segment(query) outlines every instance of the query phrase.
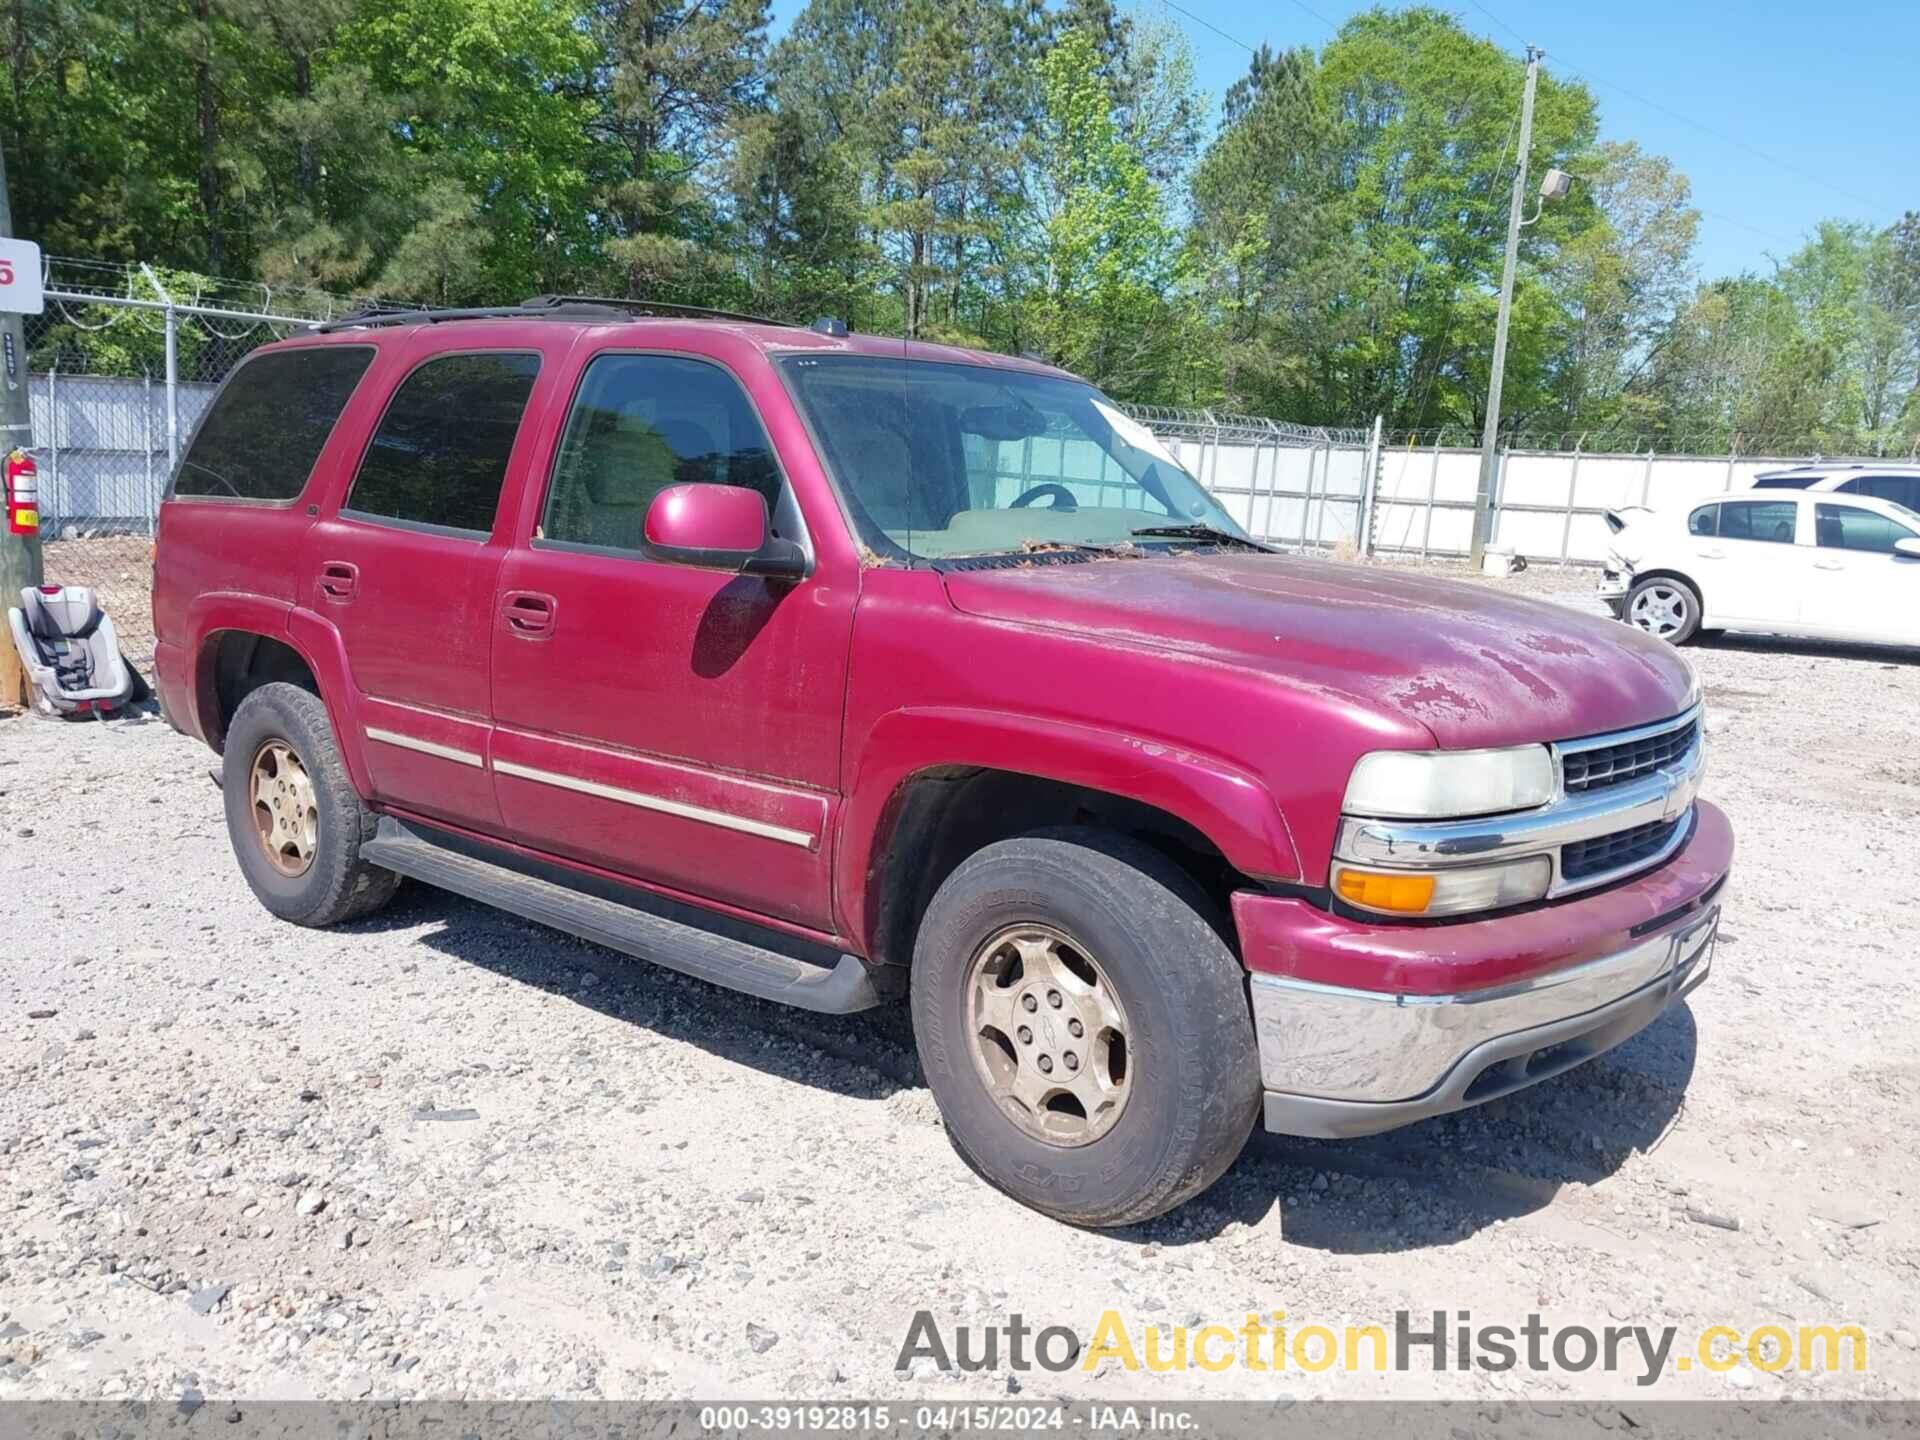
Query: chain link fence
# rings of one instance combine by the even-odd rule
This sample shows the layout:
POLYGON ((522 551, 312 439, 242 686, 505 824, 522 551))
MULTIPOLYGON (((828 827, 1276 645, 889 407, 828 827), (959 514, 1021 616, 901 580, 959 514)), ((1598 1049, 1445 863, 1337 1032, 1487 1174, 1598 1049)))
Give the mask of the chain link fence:
MULTIPOLYGON (((159 503, 177 456, 225 375, 253 349, 366 304, 366 299, 92 262, 48 260, 45 314, 28 318, 29 384, 48 579, 95 587, 132 657, 143 664, 151 655, 151 547, 159 503)), ((1384 432, 1378 419, 1368 428, 1312 427, 1212 410, 1124 406, 1251 534, 1283 548, 1436 560, 1466 556, 1480 459, 1476 438, 1462 431, 1384 432)), ((1587 565, 1605 558, 1607 508, 1677 504, 1713 491, 1743 487, 1762 471, 1824 458, 1817 444, 1775 436, 1746 436, 1733 447, 1703 443, 1691 454, 1680 439, 1569 432, 1515 435, 1499 453, 1493 544, 1536 560, 1587 565)), ((1920 458, 1920 436, 1862 460, 1920 458)), ((1064 479, 1099 485, 1100 474, 1082 474, 1063 446, 1058 462, 1064 479)))
POLYGON ((319 292, 239 285, 140 266, 119 266, 51 257, 46 261, 46 310, 25 320, 33 451, 39 471, 42 533, 48 581, 92 586, 109 612, 129 657, 143 664, 151 655, 151 543, 160 501, 176 457, 225 375, 253 349, 350 308, 357 302, 319 292))
POLYGON ((1364 553, 1372 524, 1371 505, 1376 491, 1381 433, 1378 422, 1370 429, 1312 427, 1208 410, 1127 405, 1127 413, 1146 426, 1252 536, 1289 548, 1364 553))

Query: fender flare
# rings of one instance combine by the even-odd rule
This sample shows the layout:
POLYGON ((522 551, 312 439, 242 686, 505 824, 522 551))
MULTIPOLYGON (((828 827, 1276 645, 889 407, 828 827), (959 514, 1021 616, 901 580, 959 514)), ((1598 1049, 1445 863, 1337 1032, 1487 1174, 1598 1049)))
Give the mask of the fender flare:
POLYGON ((1234 867, 1246 874, 1280 880, 1299 878, 1299 857, 1281 810, 1264 780, 1231 762, 1186 748, 1117 731, 1013 713, 962 707, 908 707, 887 713, 869 731, 838 826, 835 873, 836 909, 845 935, 867 937, 875 918, 870 912, 870 880, 884 836, 890 832, 904 787, 919 774, 951 767, 991 769, 1074 785, 1138 801, 1181 819, 1207 837, 1234 867))
POLYGON ((220 633, 237 631, 279 640, 298 655, 315 678, 348 774, 359 794, 371 794, 370 775, 365 765, 354 690, 343 642, 335 626, 286 600, 241 592, 208 592, 195 598, 188 611, 188 632, 195 637, 193 658, 195 722, 202 738, 214 743, 213 642, 220 633))
POLYGON ((219 749, 224 740, 216 723, 217 707, 213 657, 217 637, 228 631, 284 638, 290 601, 248 592, 211 591, 198 594, 189 603, 185 619, 185 634, 190 637, 188 688, 192 731, 210 746, 219 749))
POLYGON ((337 627, 311 610, 295 607, 287 611, 287 642, 306 662, 319 685, 321 698, 327 709, 337 745, 354 788, 364 798, 373 795, 372 777, 365 761, 363 728, 359 715, 358 696, 345 646, 337 627))

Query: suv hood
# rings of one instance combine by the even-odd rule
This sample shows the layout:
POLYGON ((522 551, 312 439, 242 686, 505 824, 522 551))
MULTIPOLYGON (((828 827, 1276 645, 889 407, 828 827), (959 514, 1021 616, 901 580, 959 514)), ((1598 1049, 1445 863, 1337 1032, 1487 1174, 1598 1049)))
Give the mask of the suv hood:
POLYGON ((1469 582, 1427 578, 1353 563, 1280 556, 1185 553, 1142 559, 1104 559, 1080 563, 946 572, 945 585, 956 609, 995 621, 1056 629, 1117 643, 1160 648, 1270 673, 1277 681, 1338 693, 1393 720, 1418 722, 1446 749, 1569 739, 1663 720, 1687 707, 1695 685, 1689 666, 1669 645, 1611 620, 1469 582))

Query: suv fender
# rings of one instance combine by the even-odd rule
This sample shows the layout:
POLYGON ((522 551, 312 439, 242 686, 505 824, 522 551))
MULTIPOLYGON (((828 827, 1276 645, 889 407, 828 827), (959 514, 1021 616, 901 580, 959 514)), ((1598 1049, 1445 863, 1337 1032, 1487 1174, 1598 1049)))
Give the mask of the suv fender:
POLYGON ((365 763, 363 734, 356 703, 357 696, 343 641, 337 628, 312 611, 297 607, 290 609, 286 618, 287 642, 305 659, 319 686, 321 699, 325 703, 342 761, 355 790, 364 798, 372 795, 371 775, 365 763))
MULTIPOLYGON (((271 596, 235 591, 209 591, 194 596, 186 609, 183 634, 186 644, 179 653, 188 663, 182 666, 180 677, 182 688, 191 690, 184 698, 191 713, 177 717, 188 722, 190 734, 212 745, 218 737, 217 704, 214 688, 213 659, 222 633, 237 631, 280 639, 285 636, 290 602, 271 596)), ((157 637, 164 645, 169 636, 157 637)))
POLYGON ((1116 731, 1012 713, 961 707, 910 707, 887 713, 868 733, 841 822, 836 870, 836 909, 845 935, 870 939, 877 919, 868 881, 896 816, 897 800, 909 780, 928 771, 954 767, 1008 771, 1121 796, 1176 816, 1206 837, 1233 867, 1245 874, 1279 880, 1299 878, 1298 856, 1283 815, 1264 780, 1225 760, 1168 743, 1116 731))
POLYGON ((282 642, 298 655, 314 678, 335 734, 344 767, 356 791, 363 797, 371 793, 370 775, 365 766, 353 686, 338 631, 319 618, 277 599, 242 593, 214 592, 195 598, 187 618, 193 641, 193 728, 199 739, 224 746, 224 735, 218 733, 214 662, 222 634, 238 631, 282 642))

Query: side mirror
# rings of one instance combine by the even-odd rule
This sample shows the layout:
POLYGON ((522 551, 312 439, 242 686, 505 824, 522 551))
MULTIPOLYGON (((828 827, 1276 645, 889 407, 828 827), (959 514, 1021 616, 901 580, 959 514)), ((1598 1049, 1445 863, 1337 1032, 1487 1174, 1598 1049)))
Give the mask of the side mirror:
POLYGON ((643 528, 643 549, 649 557, 663 562, 774 578, 799 579, 806 573, 806 554, 796 542, 770 536, 766 501, 759 492, 742 487, 711 483, 674 484, 660 491, 649 505, 643 528))
POLYGON ((1899 556, 1912 559, 1920 560, 1920 538, 1910 537, 1896 539, 1894 543, 1894 553, 1899 556))

